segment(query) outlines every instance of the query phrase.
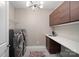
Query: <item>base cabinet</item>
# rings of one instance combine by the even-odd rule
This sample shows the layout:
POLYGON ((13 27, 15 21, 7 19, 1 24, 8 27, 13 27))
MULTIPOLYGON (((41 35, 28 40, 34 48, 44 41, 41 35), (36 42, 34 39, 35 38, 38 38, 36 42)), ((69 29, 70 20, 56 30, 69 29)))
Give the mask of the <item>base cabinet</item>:
POLYGON ((61 45, 53 40, 46 36, 46 47, 49 53, 52 54, 60 53, 61 49, 61 45))

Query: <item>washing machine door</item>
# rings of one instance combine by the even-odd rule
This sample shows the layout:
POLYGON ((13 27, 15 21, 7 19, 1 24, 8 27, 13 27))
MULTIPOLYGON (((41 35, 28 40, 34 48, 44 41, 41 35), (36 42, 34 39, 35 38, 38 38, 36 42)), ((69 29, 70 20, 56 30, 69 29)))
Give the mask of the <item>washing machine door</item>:
POLYGON ((15 44, 17 44, 15 48, 15 56, 17 57, 21 57, 22 55, 23 48, 23 44, 24 40, 23 42, 23 37, 20 33, 17 38, 17 43, 15 44))

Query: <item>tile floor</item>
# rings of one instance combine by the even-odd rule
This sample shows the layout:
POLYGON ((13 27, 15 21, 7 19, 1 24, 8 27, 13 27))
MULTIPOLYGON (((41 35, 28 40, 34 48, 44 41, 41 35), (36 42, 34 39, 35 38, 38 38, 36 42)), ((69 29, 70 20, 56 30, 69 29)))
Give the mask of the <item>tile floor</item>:
POLYGON ((46 57, 60 57, 56 55, 58 54, 49 54, 49 53, 46 48, 45 46, 28 46, 27 45, 26 50, 24 57, 29 57, 30 51, 43 51, 46 57))

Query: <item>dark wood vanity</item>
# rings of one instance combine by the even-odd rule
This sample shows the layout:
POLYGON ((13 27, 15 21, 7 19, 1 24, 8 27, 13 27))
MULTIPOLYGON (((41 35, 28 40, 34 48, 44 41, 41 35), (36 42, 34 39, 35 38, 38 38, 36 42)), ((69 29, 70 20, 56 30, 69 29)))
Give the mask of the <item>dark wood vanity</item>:
POLYGON ((55 41, 46 36, 46 47, 49 53, 52 54, 60 53, 61 49, 61 45, 55 41))

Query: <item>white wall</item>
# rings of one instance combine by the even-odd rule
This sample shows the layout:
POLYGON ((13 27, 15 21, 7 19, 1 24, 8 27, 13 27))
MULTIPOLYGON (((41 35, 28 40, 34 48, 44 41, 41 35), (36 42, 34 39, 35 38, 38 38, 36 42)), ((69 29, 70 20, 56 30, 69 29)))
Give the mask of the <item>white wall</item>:
POLYGON ((74 23, 70 23, 61 25, 55 27, 55 30, 58 35, 58 36, 63 37, 70 40, 75 40, 73 41, 79 42, 79 22, 72 22, 74 23))
POLYGON ((27 33, 27 37, 26 35, 27 41, 27 45, 32 46, 41 45, 45 45, 45 35, 46 33, 50 33, 51 31, 50 27, 49 26, 49 18, 50 10, 34 10, 36 11, 31 10, 21 9, 16 9, 15 12, 15 19, 17 22, 16 28, 21 28, 26 29, 27 33))
POLYGON ((15 26, 14 21, 14 8, 10 2, 9 5, 9 27, 10 29, 14 29, 14 24, 15 26))

